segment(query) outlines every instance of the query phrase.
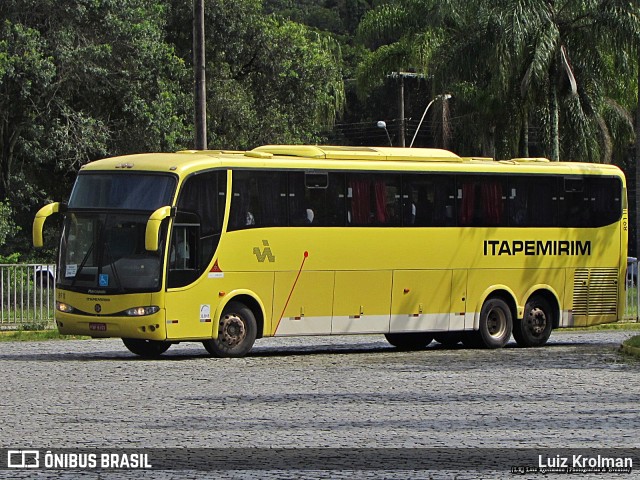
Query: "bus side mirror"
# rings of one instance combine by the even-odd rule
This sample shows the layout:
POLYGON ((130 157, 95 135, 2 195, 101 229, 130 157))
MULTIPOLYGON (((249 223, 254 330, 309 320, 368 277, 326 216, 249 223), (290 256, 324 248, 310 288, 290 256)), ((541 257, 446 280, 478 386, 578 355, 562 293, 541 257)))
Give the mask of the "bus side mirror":
POLYGON ((145 248, 147 251, 156 252, 159 248, 159 231, 163 220, 173 215, 174 211, 171 206, 165 206, 158 209, 152 213, 147 222, 145 233, 145 248))
POLYGON ((44 244, 43 237, 43 230, 44 224, 47 218, 55 213, 64 213, 66 210, 66 204, 57 202, 55 202, 44 206, 37 212, 33 222, 32 235, 33 246, 37 248, 42 248, 44 244))

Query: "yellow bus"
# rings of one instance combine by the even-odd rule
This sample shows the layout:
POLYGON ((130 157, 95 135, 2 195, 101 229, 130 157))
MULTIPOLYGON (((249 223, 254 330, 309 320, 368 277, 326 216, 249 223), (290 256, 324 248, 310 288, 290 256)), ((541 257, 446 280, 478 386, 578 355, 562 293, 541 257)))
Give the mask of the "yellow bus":
POLYGON ((212 356, 239 357, 247 354, 257 338, 276 336, 307 335, 383 334, 397 348, 420 349, 434 340, 446 345, 460 343, 473 348, 501 348, 513 337, 520 347, 544 346, 553 328, 584 326, 616 321, 623 313, 627 242, 627 208, 625 178, 620 169, 609 165, 555 162, 536 158, 501 161, 460 157, 446 150, 390 148, 280 145, 259 147, 250 151, 188 151, 169 154, 141 154, 94 161, 80 170, 67 204, 54 203, 41 208, 34 221, 34 246, 41 246, 44 220, 56 211, 65 214, 56 279, 56 322, 60 333, 122 338, 129 351, 148 358, 162 354, 172 343, 200 341, 212 356))

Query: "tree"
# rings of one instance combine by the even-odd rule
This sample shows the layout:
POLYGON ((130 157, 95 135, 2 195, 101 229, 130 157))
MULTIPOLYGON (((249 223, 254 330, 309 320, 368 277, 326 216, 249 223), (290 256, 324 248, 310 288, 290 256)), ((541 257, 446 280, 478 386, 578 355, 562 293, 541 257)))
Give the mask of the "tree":
POLYGON ((71 0, 4 0, 0 4, 0 16, 4 21, 0 29, 0 200, 7 198, 23 231, 28 232, 35 204, 42 204, 47 196, 65 197, 78 168, 88 161, 104 156, 142 151, 174 150, 188 143, 189 119, 188 92, 183 91, 182 82, 189 73, 164 38, 165 6, 163 0, 97 0, 90 2, 71 0))
POLYGON ((640 28, 636 15, 637 7, 631 2, 612 0, 555 1, 549 0, 505 0, 498 3, 496 14, 501 14, 507 21, 501 48, 506 52, 502 60, 521 66, 520 85, 523 98, 533 89, 533 97, 538 99, 539 120, 548 132, 548 155, 557 161, 564 152, 564 157, 607 162, 611 160, 611 131, 602 114, 607 107, 607 84, 612 76, 629 73, 619 67, 629 63, 623 59, 640 28), (613 65, 607 61, 610 55, 618 59, 613 65), (546 105, 540 99, 548 98, 546 105), (614 64, 618 69, 612 70, 614 64))
MULTIPOLYGON (((341 74, 341 57, 339 47, 330 37, 314 32, 299 24, 263 14, 260 2, 256 0, 244 0, 234 1, 218 0, 206 4, 205 21, 207 76, 207 98, 209 147, 214 148, 248 149, 263 143, 312 143, 320 140, 322 131, 332 126, 344 103, 344 89, 341 74)), ((191 41, 189 25, 185 25, 184 18, 190 18, 190 1, 174 0, 170 28, 173 33, 172 38, 185 62, 190 61, 191 41)))

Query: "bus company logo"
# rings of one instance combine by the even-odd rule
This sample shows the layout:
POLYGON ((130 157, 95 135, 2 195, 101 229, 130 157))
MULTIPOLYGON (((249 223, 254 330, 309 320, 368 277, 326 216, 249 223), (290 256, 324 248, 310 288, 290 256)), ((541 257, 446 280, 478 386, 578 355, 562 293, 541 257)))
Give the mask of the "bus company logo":
POLYGON ((483 247, 484 256, 500 256, 504 255, 509 256, 519 255, 532 256, 591 256, 591 241, 574 241, 550 240, 544 241, 522 240, 509 241, 505 240, 484 240, 483 247))
POLYGON ((261 240, 264 248, 262 251, 259 247, 253 247, 253 254, 257 257, 258 262, 263 263, 267 260, 270 262, 275 262, 276 258, 273 254, 269 246, 269 242, 266 240, 261 240))

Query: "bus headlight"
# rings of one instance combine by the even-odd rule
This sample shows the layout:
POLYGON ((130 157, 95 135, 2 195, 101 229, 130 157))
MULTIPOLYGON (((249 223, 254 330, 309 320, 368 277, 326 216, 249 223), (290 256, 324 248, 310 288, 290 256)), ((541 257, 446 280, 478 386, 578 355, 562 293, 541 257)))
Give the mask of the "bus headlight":
POLYGON ((151 315, 159 311, 159 306, 148 306, 146 307, 137 307, 131 308, 125 311, 125 315, 130 316, 146 316, 151 315))
POLYGON ((75 310, 74 309, 73 307, 65 303, 61 302, 56 302, 56 309, 61 312, 66 313, 71 313, 75 310))

